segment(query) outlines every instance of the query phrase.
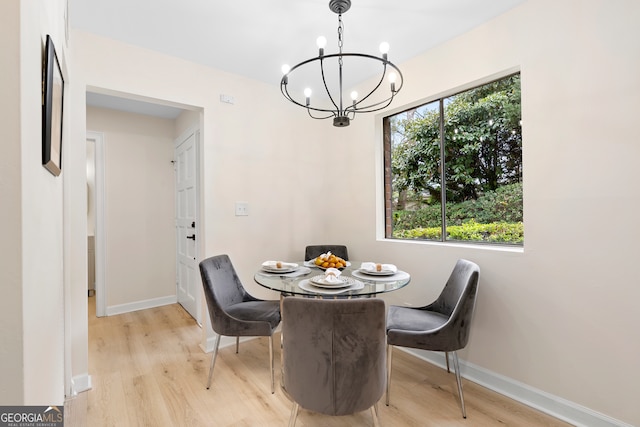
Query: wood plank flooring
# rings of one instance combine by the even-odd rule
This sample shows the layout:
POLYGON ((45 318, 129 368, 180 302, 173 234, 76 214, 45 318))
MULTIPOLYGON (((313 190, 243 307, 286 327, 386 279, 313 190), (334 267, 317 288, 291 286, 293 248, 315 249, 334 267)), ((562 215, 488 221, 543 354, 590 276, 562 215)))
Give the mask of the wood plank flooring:
MULTIPOLYGON (((211 355, 203 353, 199 346, 201 330, 190 316, 177 304, 109 317, 96 318, 94 301, 89 302, 89 373, 92 378, 92 389, 68 400, 65 406, 65 427, 144 426, 162 427, 167 426, 286 426, 290 415, 291 403, 279 388, 279 372, 276 368, 276 393, 271 395, 267 338, 258 338, 240 344, 240 352, 236 355, 234 346, 220 349, 210 391, 205 388, 211 355)), ((468 419, 462 418, 458 402, 455 375, 396 349, 394 351, 391 405, 387 407, 382 399, 379 404, 381 426, 409 426, 433 427, 466 426, 482 427, 486 426, 557 427, 569 425, 468 381, 464 381, 464 392, 468 419)), ((311 413, 301 409, 296 426, 300 427, 325 426, 371 426, 373 421, 368 411, 349 416, 333 417, 311 413)), ((275 345, 275 366, 280 362, 280 348, 275 345)), ((273 341, 279 343, 279 335, 273 341)))

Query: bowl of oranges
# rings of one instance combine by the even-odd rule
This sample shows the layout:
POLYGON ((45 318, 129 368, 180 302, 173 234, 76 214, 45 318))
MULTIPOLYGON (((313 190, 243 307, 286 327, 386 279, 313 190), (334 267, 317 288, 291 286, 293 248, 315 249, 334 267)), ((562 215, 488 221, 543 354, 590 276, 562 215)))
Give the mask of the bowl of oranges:
POLYGON ((313 265, 322 269, 333 268, 342 269, 351 264, 342 258, 335 255, 329 252, 317 256, 313 261, 313 265))

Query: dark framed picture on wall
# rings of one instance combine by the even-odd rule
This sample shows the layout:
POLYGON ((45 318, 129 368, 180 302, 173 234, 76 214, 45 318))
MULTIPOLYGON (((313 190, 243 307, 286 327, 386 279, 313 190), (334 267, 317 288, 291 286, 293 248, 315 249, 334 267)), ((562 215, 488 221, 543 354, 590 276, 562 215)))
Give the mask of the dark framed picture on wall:
POLYGON ((42 162, 44 167, 55 176, 60 175, 62 167, 62 135, 63 103, 64 81, 55 48, 51 37, 47 34, 45 49, 43 75, 43 101, 42 162))

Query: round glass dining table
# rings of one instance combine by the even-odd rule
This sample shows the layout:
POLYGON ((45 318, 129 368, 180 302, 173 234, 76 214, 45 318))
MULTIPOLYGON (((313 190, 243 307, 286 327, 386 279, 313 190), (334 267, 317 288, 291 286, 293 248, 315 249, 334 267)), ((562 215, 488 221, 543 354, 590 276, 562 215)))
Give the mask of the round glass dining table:
POLYGON ((397 290, 409 284, 411 276, 406 272, 399 270, 393 274, 386 275, 368 274, 360 270, 361 262, 351 262, 342 270, 339 278, 343 279, 344 285, 340 286, 323 285, 321 280, 324 276, 324 270, 314 265, 312 260, 304 262, 297 262, 298 268, 294 271, 286 273, 281 273, 266 271, 262 268, 254 274, 254 281, 264 287, 281 293, 281 295, 299 295, 326 298, 363 297, 376 295, 397 290))

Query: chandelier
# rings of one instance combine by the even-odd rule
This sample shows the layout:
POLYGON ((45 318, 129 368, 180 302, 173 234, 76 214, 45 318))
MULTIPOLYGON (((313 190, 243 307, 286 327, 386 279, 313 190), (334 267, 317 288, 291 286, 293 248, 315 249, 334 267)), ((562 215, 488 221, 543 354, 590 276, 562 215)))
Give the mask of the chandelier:
POLYGON ((282 94, 291 102, 306 109, 310 117, 317 119, 333 118, 334 126, 342 127, 348 126, 358 113, 368 113, 381 110, 390 105, 393 99, 403 86, 403 78, 400 69, 388 60, 387 55, 389 47, 388 43, 382 43, 380 47, 381 57, 360 53, 343 53, 344 29, 342 14, 348 11, 351 5, 351 0, 330 0, 329 5, 330 10, 338 15, 338 42, 339 54, 325 54, 324 49, 328 40, 322 36, 317 39, 319 54, 292 67, 282 65, 283 76, 280 85, 282 94), (347 85, 354 85, 358 82, 348 80, 349 76, 345 68, 347 62, 354 69, 370 69, 374 63, 379 69, 380 76, 378 81, 366 95, 360 97, 356 91, 351 92, 349 101, 345 102, 343 88, 347 85), (312 90, 309 85, 302 91, 289 87, 294 83, 303 87, 302 81, 308 84, 310 79, 321 88, 322 95, 312 98, 312 90), (318 63, 319 70, 310 65, 318 63), (383 82, 388 79, 388 86, 383 82))

